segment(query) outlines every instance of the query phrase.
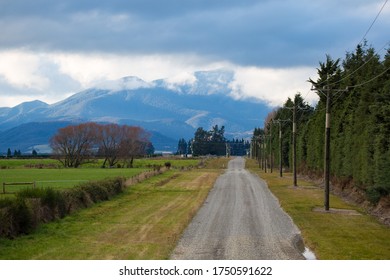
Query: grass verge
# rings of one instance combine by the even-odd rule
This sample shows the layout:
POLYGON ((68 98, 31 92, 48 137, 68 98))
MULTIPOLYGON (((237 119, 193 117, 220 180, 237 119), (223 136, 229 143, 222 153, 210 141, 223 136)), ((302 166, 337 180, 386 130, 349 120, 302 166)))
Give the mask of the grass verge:
POLYGON ((169 171, 128 188, 121 194, 110 201, 99 203, 90 208, 81 210, 61 220, 40 226, 34 233, 26 236, 19 237, 14 240, 0 239, 0 259, 167 259, 183 231, 205 199, 209 191, 221 171, 208 169, 206 170, 195 170, 183 172, 169 171))
POLYGON ((337 196, 330 195, 330 207, 340 209, 349 209, 357 211, 358 215, 351 215, 336 213, 326 213, 312 211, 316 208, 323 208, 324 191, 313 183, 302 180, 298 181, 299 188, 292 188, 292 174, 286 173, 281 179, 278 172, 271 173, 265 173, 258 169, 256 162, 253 160, 247 160, 247 167, 266 181, 270 189, 279 200, 282 207, 292 218, 301 231, 306 245, 315 253, 318 259, 347 260, 365 259, 369 260, 390 259, 390 228, 381 224, 373 217, 364 213, 362 209, 347 203, 337 196))

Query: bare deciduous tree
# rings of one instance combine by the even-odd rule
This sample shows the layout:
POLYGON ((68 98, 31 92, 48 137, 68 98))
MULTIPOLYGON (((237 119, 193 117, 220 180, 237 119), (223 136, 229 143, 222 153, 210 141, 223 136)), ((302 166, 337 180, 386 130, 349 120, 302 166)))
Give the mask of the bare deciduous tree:
POLYGON ((105 159, 103 165, 104 168, 107 162, 110 167, 116 165, 120 158, 120 150, 121 144, 123 140, 123 129, 119 125, 115 124, 108 124, 104 125, 100 125, 98 128, 97 137, 97 142, 99 146, 99 154, 103 155, 105 159))
POLYGON ((145 130, 140 127, 136 127, 124 125, 112 124, 108 124, 84 123, 85 124, 73 125, 59 129, 57 134, 51 139, 50 144, 57 159, 66 167, 78 167, 90 157, 93 153, 94 149, 98 148, 98 155, 104 157, 103 167, 107 163, 111 168, 122 159, 129 167, 133 167, 133 160, 135 156, 144 155, 149 144, 150 146, 149 135, 145 130))
POLYGON ((93 123, 84 123, 82 124, 69 126, 59 129, 57 134, 50 139, 50 145, 56 158, 66 167, 72 167, 76 168, 80 166, 85 160, 89 159, 92 154, 92 149, 94 145, 96 138, 96 130, 97 124, 93 123))
POLYGON ((149 142, 150 135, 143 129, 141 127, 123 126, 124 133, 124 140, 121 145, 121 153, 120 151, 121 156, 126 163, 128 167, 133 167, 133 161, 135 156, 144 155, 146 152, 146 147, 149 142))

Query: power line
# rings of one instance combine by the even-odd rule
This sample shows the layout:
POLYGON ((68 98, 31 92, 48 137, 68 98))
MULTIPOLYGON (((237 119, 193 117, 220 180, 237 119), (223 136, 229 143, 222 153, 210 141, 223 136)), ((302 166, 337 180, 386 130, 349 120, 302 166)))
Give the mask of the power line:
MULTIPOLYGON (((336 81, 329 83, 329 86, 331 86, 335 85, 351 76, 360 70, 367 65, 370 61, 376 57, 376 55, 372 55, 369 59, 356 69, 349 73, 345 76, 336 81)), ((389 44, 390 47, 390 41, 387 41, 377 52, 379 53, 383 51, 389 44)), ((318 84, 317 87, 321 86, 328 83, 328 81, 330 78, 331 77, 327 77, 327 79, 318 84)))
POLYGON ((390 67, 387 68, 382 72, 376 76, 367 81, 361 83, 356 85, 350 86, 347 87, 349 88, 354 88, 362 86, 371 82, 378 78, 384 74, 388 71, 390 70, 390 67))
POLYGON ((382 11, 386 5, 388 1, 388 0, 385 1, 385 2, 378 13, 370 26, 366 32, 361 40, 360 39, 359 46, 366 38, 366 37, 375 23, 382 11))
MULTIPOLYGON (((385 0, 385 1, 375 18, 360 41, 358 44, 359 45, 363 44, 362 43, 366 38, 366 37, 379 17, 382 12, 388 1, 389 0, 385 0)), ((355 70, 339 80, 329 84, 331 86, 345 79, 358 71, 371 61, 375 56, 375 55, 355 70)), ((389 41, 377 52, 381 52, 387 45, 390 45, 390 41, 389 41)), ((321 86, 323 84, 328 83, 328 82, 329 76, 327 79, 317 86, 321 86)))
MULTIPOLYGON (((334 85, 346 79, 360 70, 367 65, 370 61, 376 57, 375 55, 372 55, 368 60, 356 69, 340 79, 339 80, 329 84, 330 85, 334 85)), ((379 53, 386 48, 386 46, 390 45, 390 41, 389 41, 380 49, 379 49, 378 53, 379 53)), ((325 80, 324 82, 326 82, 325 80)))
POLYGON ((332 100, 332 106, 337 103, 337 102, 344 94, 346 92, 354 88, 360 87, 365 85, 373 81, 383 75, 390 70, 390 67, 388 67, 382 72, 376 76, 366 81, 356 85, 350 86, 347 87, 347 90, 342 91, 338 92, 340 93, 338 97, 332 100))

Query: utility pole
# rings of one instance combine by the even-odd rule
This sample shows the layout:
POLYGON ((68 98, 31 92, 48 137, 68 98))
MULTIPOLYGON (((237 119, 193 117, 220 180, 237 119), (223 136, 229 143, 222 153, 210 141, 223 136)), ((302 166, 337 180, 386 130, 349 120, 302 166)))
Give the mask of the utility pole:
POLYGON ((253 158, 253 150, 254 144, 254 140, 252 137, 251 141, 249 153, 249 156, 252 160, 253 158))
POLYGON ((262 154, 261 147, 261 139, 259 136, 258 140, 259 140, 257 144, 258 150, 258 161, 259 169, 261 169, 261 165, 262 161, 261 158, 262 154))
POLYGON ((263 143, 262 145, 263 141, 263 137, 261 134, 259 137, 260 141, 259 143, 260 155, 261 169, 264 170, 263 157, 264 159, 263 143))
POLYGON ((281 120, 278 121, 279 125, 279 169, 280 177, 283 177, 282 164, 282 135, 281 120))
POLYGON ((295 96, 294 100, 293 115, 293 129, 292 134, 293 132, 293 137, 292 142, 293 140, 293 186, 296 187, 297 187, 297 179, 296 160, 296 110, 297 106, 296 101, 297 101, 295 96))
POLYGON ((329 205, 330 183, 330 121, 331 103, 331 99, 332 95, 330 86, 329 85, 329 74, 327 80, 327 85, 322 88, 322 90, 319 88, 314 88, 318 91, 326 96, 326 108, 325 131, 325 141, 324 162, 324 203, 325 211, 329 211, 329 205))
POLYGON ((229 158, 230 156, 230 146, 227 141, 225 144, 226 145, 225 150, 226 148, 226 157, 229 158))
POLYGON ((329 85, 329 79, 326 80, 328 80, 328 84, 326 87, 326 94, 327 98, 326 103, 326 111, 325 132, 325 159, 324 168, 325 190, 325 195, 324 202, 325 210, 329 212, 329 196, 330 188, 329 184, 330 178, 330 120, 331 104, 331 100, 332 94, 329 85))
POLYGON ((282 168, 283 164, 283 160, 282 137, 282 123, 285 122, 289 122, 292 120, 288 119, 285 120, 279 119, 275 121, 279 124, 279 169, 280 177, 283 177, 283 170, 282 168))
POLYGON ((255 147, 254 150, 255 148, 255 153, 254 158, 257 159, 258 159, 259 151, 258 144, 259 146, 259 138, 256 138, 255 142, 254 143, 255 147))
MULTIPOLYGON (((325 131, 325 140, 324 163, 324 206, 326 211, 329 211, 329 207, 330 185, 330 160, 331 162, 330 153, 330 139, 331 117, 331 111, 332 97, 333 91, 329 84, 329 74, 327 80, 327 84, 322 90, 319 88, 314 88, 318 91, 326 96, 326 108, 325 131)), ((340 89, 335 92, 348 92, 348 87, 344 90, 340 89)))
POLYGON ((271 119, 270 126, 270 134, 269 139, 270 137, 269 141, 270 145, 270 172, 273 173, 273 162, 272 147, 272 121, 271 119))
POLYGON ((263 149, 264 159, 264 170, 266 174, 267 172, 267 163, 268 165, 267 158, 267 154, 268 154, 267 152, 268 148, 267 146, 269 145, 266 145, 266 134, 264 133, 263 149))

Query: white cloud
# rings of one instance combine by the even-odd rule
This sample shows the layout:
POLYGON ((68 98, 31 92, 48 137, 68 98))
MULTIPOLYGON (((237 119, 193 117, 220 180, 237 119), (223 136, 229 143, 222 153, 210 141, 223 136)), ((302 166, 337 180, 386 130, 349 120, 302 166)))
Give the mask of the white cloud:
POLYGON ((27 102, 36 100, 40 100, 43 101, 45 96, 41 95, 43 96, 36 95, 38 96, 22 95, 13 96, 11 95, 5 95, 7 96, 0 95, 0 101, 1 105, 0 107, 13 107, 23 102, 27 102))
POLYGON ((382 9, 381 13, 379 19, 379 21, 383 21, 385 22, 389 20, 388 16, 390 15, 390 8, 385 6, 383 9, 382 8, 385 2, 381 1, 371 1, 373 2, 367 1, 362 2, 357 5, 352 9, 346 12, 356 18, 358 18, 368 20, 367 24, 368 23, 371 23, 370 20, 372 21, 376 17, 380 10, 382 9))
POLYGON ((196 79, 193 73, 200 70, 204 71, 213 70, 221 68, 234 71, 234 82, 230 83, 235 98, 255 97, 266 102, 271 106, 281 105, 289 97, 293 97, 299 90, 310 103, 316 102, 316 96, 307 92, 310 87, 306 81, 310 77, 315 78, 315 69, 310 67, 278 68, 245 67, 235 65, 225 61, 210 61, 194 55, 121 55, 93 53, 89 54, 73 53, 43 53, 35 54, 31 52, 18 50, 0 52, 0 60, 7 62, 0 65, 0 72, 8 86, 21 89, 17 97, 7 94, 0 83, 0 95, 3 104, 15 105, 25 100, 31 100, 38 99, 50 103, 61 100, 70 95, 70 89, 74 93, 96 85, 105 85, 109 87, 136 87, 140 86, 147 87, 152 80, 165 78, 168 86, 173 89, 182 84, 193 85, 196 79), (116 80, 126 76, 136 76, 146 81, 146 83, 132 79, 121 81, 121 86, 109 81, 116 80), (24 97, 19 96, 25 92, 24 97))
POLYGON ((174 76, 170 77, 167 78, 167 82, 171 84, 194 84, 196 81, 196 77, 195 77, 193 72, 187 72, 185 71, 174 76))
POLYGON ((179 56, 149 55, 120 55, 100 54, 96 53, 94 54, 53 54, 53 60, 59 64, 60 70, 65 74, 80 82, 83 87, 88 87, 93 85, 100 81, 117 79, 126 76, 137 76, 147 81, 151 81, 157 79, 179 75, 183 69, 191 69, 191 62, 196 60, 189 57, 190 64, 186 66, 179 56))
POLYGON ((49 79, 40 73, 40 65, 41 59, 40 55, 38 55, 20 50, 11 50, 9 51, 0 51, 0 76, 2 76, 6 82, 15 87, 19 89, 31 88, 37 90, 45 90, 49 87, 50 83, 49 79))
POLYGON ((90 54, 60 53, 50 55, 52 60, 58 64, 61 72, 71 77, 82 85, 83 88, 91 87, 102 81, 111 80, 115 80, 127 76, 136 76, 148 82, 159 79, 167 79, 168 83, 177 84, 190 83, 194 82, 193 72, 200 70, 209 70, 231 66, 228 62, 220 61, 209 61, 198 56, 189 54, 183 55, 163 55, 159 54, 149 55, 127 55, 94 53, 90 54))
POLYGON ((307 80, 316 76, 315 72, 316 70, 309 67, 283 68, 279 69, 271 68, 247 67, 237 67, 235 70, 235 81, 231 83, 232 93, 235 98, 255 97, 266 102, 271 106, 280 106, 286 101, 288 97, 292 98, 297 92, 301 92, 301 93, 309 103, 313 103, 317 101, 317 97, 312 93, 310 91, 310 86, 307 80))

